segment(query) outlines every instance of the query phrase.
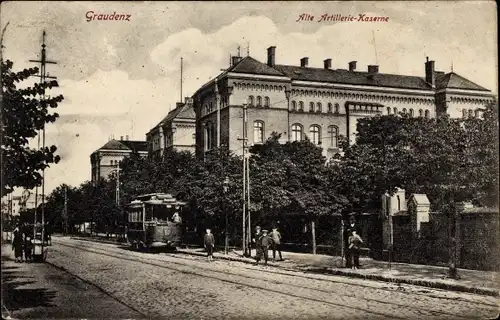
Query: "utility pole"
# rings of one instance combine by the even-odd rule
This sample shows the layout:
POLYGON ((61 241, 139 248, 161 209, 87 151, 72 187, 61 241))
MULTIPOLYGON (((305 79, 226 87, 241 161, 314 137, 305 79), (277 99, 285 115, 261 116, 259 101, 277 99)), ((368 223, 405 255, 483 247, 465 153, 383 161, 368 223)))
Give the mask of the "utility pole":
POLYGON ((67 204, 67 187, 65 184, 64 193, 64 212, 63 216, 64 220, 64 234, 67 235, 68 233, 68 221, 67 204))
MULTIPOLYGON (((52 79, 56 79, 56 77, 52 77, 46 74, 46 64, 57 64, 56 62, 47 60, 46 57, 46 52, 45 37, 46 33, 45 30, 42 33, 42 47, 40 60, 28 60, 31 62, 36 62, 40 63, 40 68, 39 75, 34 75, 40 78, 40 83, 42 87, 42 92, 40 96, 40 104, 45 107, 45 84, 47 78, 52 79)), ((44 233, 44 226, 45 220, 44 216, 45 186, 45 167, 42 171, 42 203, 41 218, 42 229, 41 231, 42 243, 43 245, 44 233)), ((42 144, 44 150, 45 148, 45 123, 42 129, 42 144)), ((35 201, 35 225, 36 227, 37 206, 38 194, 36 194, 35 201)), ((34 239, 36 235, 36 228, 35 226, 34 235, 34 239)), ((38 138, 38 149, 39 145, 40 136, 38 138)))
MULTIPOLYGON (((246 101, 243 105, 243 138, 238 138, 238 140, 242 140, 243 144, 242 152, 243 156, 243 169, 242 173, 243 181, 243 189, 242 196, 243 200, 242 213, 242 246, 243 254, 246 256, 250 255, 251 251, 249 238, 250 240, 251 234, 250 225, 248 225, 248 237, 247 234, 247 227, 246 229, 247 221, 246 212, 248 208, 247 198, 249 200, 249 193, 247 194, 248 183, 247 166, 247 151, 248 145, 247 140, 247 106, 246 101), (248 248, 246 247, 248 242, 248 248)), ((248 221, 250 221, 250 217, 248 217, 248 221)))
POLYGON ((183 98, 183 59, 181 56, 181 60, 180 75, 180 101, 182 104, 183 98))
POLYGON ((221 116, 220 103, 218 85, 218 78, 216 78, 215 81, 215 86, 214 90, 215 96, 215 102, 217 110, 217 128, 216 145, 219 150, 220 148, 220 140, 221 120, 221 116))
POLYGON ((116 200, 115 198, 116 204, 118 207, 120 204, 120 187, 119 189, 120 183, 120 171, 119 162, 117 162, 117 166, 116 170, 117 174, 116 187, 115 194, 116 200))

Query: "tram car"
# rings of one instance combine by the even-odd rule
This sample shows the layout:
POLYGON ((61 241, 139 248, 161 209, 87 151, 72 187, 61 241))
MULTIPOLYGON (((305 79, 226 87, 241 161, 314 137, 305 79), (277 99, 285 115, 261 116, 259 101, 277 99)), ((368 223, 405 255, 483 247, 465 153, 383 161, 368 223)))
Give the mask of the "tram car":
POLYGON ((183 234, 183 228, 182 219, 180 213, 183 207, 185 207, 186 203, 179 201, 169 194, 161 193, 155 193, 139 196, 127 206, 128 215, 127 228, 127 233, 128 241, 132 246, 136 250, 157 248, 174 249, 180 246, 183 234))

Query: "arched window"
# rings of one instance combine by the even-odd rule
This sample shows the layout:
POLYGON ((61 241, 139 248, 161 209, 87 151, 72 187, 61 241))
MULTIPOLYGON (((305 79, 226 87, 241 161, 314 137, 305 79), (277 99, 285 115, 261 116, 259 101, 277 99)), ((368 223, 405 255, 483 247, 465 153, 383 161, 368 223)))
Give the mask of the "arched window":
POLYGON ((398 115, 398 110, 395 106, 393 109, 393 111, 394 115, 398 115))
POLYGON ((423 111, 421 108, 419 111, 419 117, 423 117, 424 115, 423 111))
POLYGON ((263 143, 264 141, 264 122, 260 121, 254 121, 254 126, 253 124, 254 132, 254 143, 263 143))
POLYGON ((321 128, 317 125, 312 125, 310 128, 310 136, 311 142, 312 142, 317 145, 321 144, 321 128))
POLYGON ((249 96, 249 98, 248 102, 250 106, 254 106, 254 96, 249 96))
POLYGON ((292 106, 291 107, 292 111, 296 111, 297 109, 297 105, 296 101, 292 101, 292 106))
POLYGON ((257 96, 257 107, 261 107, 262 105, 262 98, 261 96, 257 96))
POLYGON ((309 112, 314 112, 314 102, 310 102, 309 112))
POLYGON ((339 113, 339 104, 337 103, 336 102, 334 112, 337 113, 339 113))
POLYGON ((335 126, 332 125, 328 127, 328 147, 331 148, 337 148, 338 146, 338 128, 335 126))
POLYGON ((399 195, 397 195, 398 209, 398 211, 401 211, 401 200, 399 195))
POLYGON ((474 112, 475 117, 478 118, 480 117, 480 110, 478 109, 477 108, 474 112))
POLYGON ((387 114, 390 115, 391 113, 391 108, 389 107, 387 107, 387 114))
POLYGON ((430 111, 429 110, 425 110, 425 118, 430 118, 430 111))
POLYGON ((403 108, 402 111, 403 114, 406 114, 407 113, 407 109, 405 108, 403 108))
POLYGON ((462 111, 462 118, 467 118, 467 111, 468 110, 464 109, 462 111))
POLYGON ((293 124, 291 128, 292 134, 292 141, 301 141, 302 139, 302 130, 303 130, 301 125, 299 124, 293 124))
POLYGON ((321 113, 322 111, 322 105, 319 101, 317 104, 316 112, 321 113))
POLYGON ((414 117, 414 110, 412 109, 411 108, 409 112, 410 116, 410 117, 414 117))
POLYGON ((213 102, 210 102, 209 112, 212 112, 214 110, 213 107, 214 106, 213 102))
POLYGON ((299 104, 299 111, 302 112, 304 111, 304 105, 303 101, 300 101, 299 104))
POLYGON ((206 151, 210 149, 211 145, 211 124, 209 123, 207 123, 204 130, 204 150, 206 151))
POLYGON ((270 107, 270 101, 269 97, 266 96, 264 99, 264 106, 266 107, 270 107))
POLYGON ((332 113, 333 111, 333 107, 332 103, 328 103, 328 113, 332 113))
POLYGON ((473 111, 474 110, 470 109, 468 111, 468 115, 471 119, 473 116, 473 111))

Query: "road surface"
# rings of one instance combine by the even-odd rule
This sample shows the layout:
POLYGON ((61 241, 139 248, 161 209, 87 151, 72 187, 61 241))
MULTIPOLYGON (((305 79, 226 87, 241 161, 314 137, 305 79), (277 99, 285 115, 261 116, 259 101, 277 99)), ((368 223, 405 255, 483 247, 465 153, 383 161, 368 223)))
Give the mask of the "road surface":
MULTIPOLYGON (((113 304, 104 307, 97 293, 80 301, 81 314, 74 313, 74 317, 95 318, 96 312, 102 311, 100 318, 109 318, 109 312, 115 309, 114 318, 220 319, 434 319, 485 319, 497 317, 498 309, 498 298, 405 285, 325 275, 316 275, 281 270, 272 268, 222 260, 209 263, 204 258, 177 254, 151 254, 134 252, 120 246, 58 237, 54 237, 46 265, 33 265, 38 273, 48 273, 50 268, 59 272, 65 271, 68 277, 74 277, 87 284, 92 284, 105 300, 114 300, 113 304), (93 309, 93 314, 86 314, 89 307, 93 309)), ((62 279, 48 279, 54 281, 66 281, 62 279)))

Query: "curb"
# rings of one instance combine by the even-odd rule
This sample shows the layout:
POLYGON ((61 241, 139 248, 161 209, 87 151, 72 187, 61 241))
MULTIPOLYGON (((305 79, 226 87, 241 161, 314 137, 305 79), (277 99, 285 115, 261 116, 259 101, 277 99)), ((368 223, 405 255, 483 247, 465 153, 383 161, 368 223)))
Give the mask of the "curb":
MULTIPOLYGON (((486 288, 480 288, 457 284, 449 284, 440 282, 424 280, 398 278, 372 274, 364 274, 336 269, 324 268, 318 268, 298 269, 286 267, 275 263, 269 262, 268 265, 289 271, 299 271, 320 274, 325 274, 355 278, 380 281, 393 283, 414 285, 439 289, 469 293, 496 297, 500 295, 497 290, 486 288)), ((241 257, 233 257, 221 255, 214 256, 214 258, 253 264, 256 261, 241 257)), ((205 257, 207 254, 200 252, 195 252, 178 249, 178 253, 205 257)))

